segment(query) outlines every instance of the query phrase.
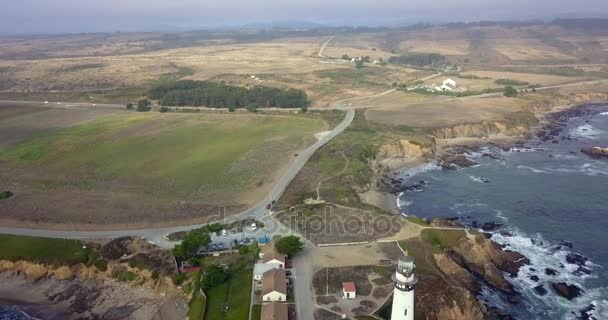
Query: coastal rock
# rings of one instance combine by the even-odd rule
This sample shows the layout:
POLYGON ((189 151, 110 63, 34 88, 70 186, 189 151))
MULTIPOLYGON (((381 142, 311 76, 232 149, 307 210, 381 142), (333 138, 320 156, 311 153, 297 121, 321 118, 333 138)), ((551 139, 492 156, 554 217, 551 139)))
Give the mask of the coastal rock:
POLYGON ((461 242, 460 245, 447 252, 453 260, 462 267, 478 275, 491 285, 497 289, 508 294, 516 293, 512 286, 504 277, 502 271, 507 272, 513 276, 517 274, 522 265, 529 264, 529 259, 518 253, 501 249, 499 245, 479 235, 473 239, 467 238, 461 242))
POLYGON ((527 127, 528 126, 497 121, 483 121, 475 123, 457 125, 450 127, 433 130, 432 134, 438 139, 472 138, 485 138, 497 135, 518 136, 524 135, 529 132, 527 127))
POLYGON ((481 227, 482 230, 487 231, 493 231, 503 226, 503 224, 494 222, 485 222, 481 227))
POLYGON ((549 276, 554 276, 558 274, 558 272, 554 269, 550 268, 546 268, 545 270, 545 274, 549 276))
POLYGON ((542 284, 535 287, 534 288, 535 291, 538 295, 543 296, 547 294, 548 292, 544 287, 542 284))
POLYGON ((558 282, 560 283, 552 283, 552 287, 555 291, 557 293, 563 297, 569 300, 573 300, 575 298, 580 296, 583 291, 578 286, 574 285, 569 285, 563 282, 558 282))
POLYGON ((608 148, 594 147, 591 148, 583 148, 582 147, 581 152, 595 159, 608 158, 608 148))
POLYGON ((481 290, 481 286, 473 276, 466 270, 457 264, 449 258, 444 254, 435 254, 434 256, 436 264, 442 272, 458 282, 465 288, 471 292, 478 292, 481 290))
POLYGON ((409 163, 414 163, 419 161, 425 157, 430 151, 429 149, 408 140, 400 140, 396 142, 388 144, 381 145, 376 153, 374 162, 375 162, 374 167, 380 167, 389 170, 395 170, 409 163))
POLYGON ((441 157, 440 162, 441 162, 441 166, 445 169, 451 170, 455 170, 459 168, 468 167, 472 166, 477 164, 477 163, 467 158, 463 155, 452 155, 448 154, 441 157))

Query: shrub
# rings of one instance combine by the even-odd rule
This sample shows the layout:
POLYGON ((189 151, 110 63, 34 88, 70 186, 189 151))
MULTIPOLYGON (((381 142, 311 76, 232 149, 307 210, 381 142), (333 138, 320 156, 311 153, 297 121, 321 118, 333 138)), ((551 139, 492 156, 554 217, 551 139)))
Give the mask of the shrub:
POLYGON ((136 111, 141 112, 146 112, 151 110, 150 101, 147 99, 142 99, 138 101, 138 105, 137 106, 136 111))
POLYGON ((97 259, 93 264, 98 270, 104 272, 107 270, 107 266, 108 262, 106 260, 102 259, 97 259))
POLYGON ((187 275, 182 273, 183 274, 174 274, 172 277, 172 281, 175 285, 179 286, 179 285, 183 284, 183 282, 187 279, 187 275))
POLYGON ((161 113, 165 113, 169 111, 169 108, 165 106, 163 106, 159 108, 159 112, 161 113))
POLYGON ((504 96, 509 97, 516 97, 518 93, 516 89, 511 86, 508 86, 504 88, 504 96))
POLYGON ((133 109, 133 105, 132 103, 128 103, 127 105, 126 103, 126 108, 127 110, 131 110, 133 109))
POLYGON ((120 282, 129 282, 133 281, 137 279, 137 275, 134 273, 130 271, 122 269, 118 269, 113 272, 113 277, 119 281, 120 282))
POLYGON ((528 82, 515 80, 509 79, 498 79, 494 81, 496 82, 495 83, 500 85, 517 86, 522 86, 529 85, 529 83, 528 82))
POLYGON ((14 195, 11 191, 2 191, 4 192, 0 192, 0 200, 3 199, 9 198, 10 197, 14 195))

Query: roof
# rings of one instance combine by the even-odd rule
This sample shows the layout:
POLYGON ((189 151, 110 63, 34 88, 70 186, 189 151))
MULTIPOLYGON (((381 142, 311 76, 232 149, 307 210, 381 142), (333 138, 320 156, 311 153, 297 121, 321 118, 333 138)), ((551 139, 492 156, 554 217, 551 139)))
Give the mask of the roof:
POLYGON ((278 302, 275 302, 262 305, 261 318, 263 320, 288 320, 288 308, 286 304, 276 303, 278 302))
POLYGON ((265 263, 275 259, 284 263, 285 263, 286 258, 284 254, 280 254, 276 249, 273 241, 264 246, 261 247, 261 252, 262 256, 261 261, 265 263))
POLYGON ((268 264, 264 263, 256 263, 254 266, 254 275, 258 275, 263 274, 268 271, 272 269, 277 268, 278 270, 278 263, 272 264, 273 263, 268 264))
POLYGON ((286 281, 286 274, 284 269, 273 269, 268 271, 263 274, 262 287, 262 295, 265 295, 271 292, 275 291, 283 294, 287 294, 286 281))
POLYGON ((354 282, 344 282, 343 285, 343 291, 346 292, 356 292, 356 287, 354 282))

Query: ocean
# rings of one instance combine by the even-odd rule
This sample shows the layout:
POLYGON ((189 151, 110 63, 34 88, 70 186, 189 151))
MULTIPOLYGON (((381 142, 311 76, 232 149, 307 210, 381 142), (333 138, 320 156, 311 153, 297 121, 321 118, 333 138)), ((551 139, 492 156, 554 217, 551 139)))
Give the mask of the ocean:
POLYGON ((522 268, 517 278, 509 278, 524 300, 516 305, 509 304, 504 296, 487 288, 481 294, 489 304, 501 307, 519 319, 608 319, 608 159, 593 159, 580 152, 580 148, 597 146, 608 147, 608 106, 588 106, 589 113, 567 120, 554 141, 531 140, 522 147, 506 151, 491 146, 467 155, 479 165, 457 170, 443 170, 433 164, 399 173, 405 184, 410 186, 424 180, 423 187, 399 194, 398 204, 402 213, 422 217, 458 217, 462 222, 470 225, 494 222, 504 224, 500 231, 493 231, 493 240, 525 255, 531 260, 531 264, 522 268), (583 290, 582 295, 570 301, 556 294, 550 286, 558 281, 574 284, 583 290))
POLYGON ((0 320, 39 320, 39 319, 28 316, 27 314, 16 308, 2 305, 0 303, 0 320))

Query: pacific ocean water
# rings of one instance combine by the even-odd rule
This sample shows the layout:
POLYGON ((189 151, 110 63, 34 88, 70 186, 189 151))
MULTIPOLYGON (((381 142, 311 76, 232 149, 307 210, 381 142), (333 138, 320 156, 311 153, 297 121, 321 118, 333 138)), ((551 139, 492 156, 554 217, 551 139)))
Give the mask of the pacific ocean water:
POLYGON ((407 186, 424 181, 422 190, 400 193, 398 204, 403 214, 425 217, 458 217, 465 223, 499 222, 503 224, 502 231, 493 231, 493 240, 525 255, 531 260, 531 264, 522 268, 517 278, 508 278, 521 294, 523 302, 515 305, 508 303, 505 297, 487 287, 481 294, 490 304, 501 307, 519 319, 608 319, 608 159, 593 159, 580 152, 581 148, 597 146, 608 147, 608 106, 588 106, 589 113, 567 120, 555 142, 549 141, 531 140, 522 147, 506 151, 491 147, 467 155, 479 165, 457 170, 442 170, 435 164, 399 173, 407 186), (583 291, 581 296, 570 301, 556 294, 550 284, 564 282, 580 287, 583 291), (557 271, 556 275, 547 275, 546 268, 557 271), (541 285, 546 291, 533 289, 541 285))

